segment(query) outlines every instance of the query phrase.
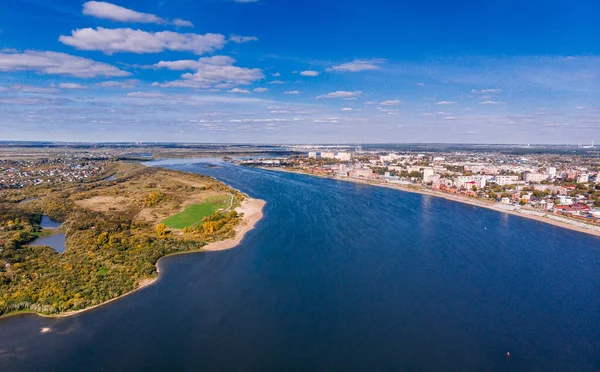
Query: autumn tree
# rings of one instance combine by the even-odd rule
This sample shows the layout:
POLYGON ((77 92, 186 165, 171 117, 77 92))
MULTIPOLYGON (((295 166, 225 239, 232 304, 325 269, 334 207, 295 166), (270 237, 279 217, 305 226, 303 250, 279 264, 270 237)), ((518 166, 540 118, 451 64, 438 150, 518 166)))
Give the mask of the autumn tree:
POLYGON ((157 234, 160 236, 164 236, 166 233, 166 225, 163 223, 161 223, 157 225, 155 229, 156 229, 157 234))

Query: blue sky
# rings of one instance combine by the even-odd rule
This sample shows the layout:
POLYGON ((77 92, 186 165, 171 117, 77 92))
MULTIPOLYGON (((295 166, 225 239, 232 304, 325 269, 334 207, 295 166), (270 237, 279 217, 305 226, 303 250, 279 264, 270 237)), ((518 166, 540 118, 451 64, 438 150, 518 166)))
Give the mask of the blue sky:
POLYGON ((585 143, 600 139, 600 3, 596 1, 558 1, 424 0, 400 1, 378 0, 176 0, 138 1, 4 0, 0 19, 0 140, 233 142, 275 143, 372 142, 547 143, 585 143))

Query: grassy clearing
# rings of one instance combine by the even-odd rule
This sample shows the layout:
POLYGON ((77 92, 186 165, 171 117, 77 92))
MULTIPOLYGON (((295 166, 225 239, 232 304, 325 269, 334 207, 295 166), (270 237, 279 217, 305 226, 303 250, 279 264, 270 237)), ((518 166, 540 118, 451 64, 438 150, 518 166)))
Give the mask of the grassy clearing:
POLYGON ((186 227, 189 227, 200 221, 205 217, 210 215, 220 209, 225 209, 229 207, 231 200, 230 194, 225 196, 216 196, 207 198, 205 202, 201 204, 195 204, 188 206, 180 213, 166 218, 163 222, 167 227, 171 228, 182 229, 186 227))
POLYGON ((36 239, 50 236, 62 232, 60 229, 44 229, 41 231, 37 232, 33 232, 32 234, 36 239))

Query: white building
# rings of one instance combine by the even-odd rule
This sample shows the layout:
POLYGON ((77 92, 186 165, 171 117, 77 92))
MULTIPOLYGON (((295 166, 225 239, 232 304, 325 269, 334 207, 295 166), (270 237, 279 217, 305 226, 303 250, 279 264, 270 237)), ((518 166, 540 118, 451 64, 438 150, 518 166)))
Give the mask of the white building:
POLYGON ((540 182, 548 179, 548 175, 539 173, 530 172, 526 172, 525 174, 524 172, 524 181, 528 183, 538 183, 540 182))
POLYGON ((590 212, 594 217, 599 218, 600 218, 600 208, 594 208, 590 210, 590 212))
POLYGON ((350 172, 350 175, 353 177, 357 177, 372 178, 373 174, 373 173, 372 169, 368 168, 358 168, 350 172))
POLYGON ((426 183, 431 182, 430 178, 434 176, 435 173, 433 169, 429 168, 425 168, 424 170, 423 168, 423 182, 426 183))
POLYGON ((317 152, 309 152, 308 154, 308 158, 311 158, 316 159, 317 157, 317 152))
POLYGON ((560 205, 569 205, 573 204, 573 201, 571 197, 570 196, 560 195, 556 198, 560 205))
POLYGON ((588 183, 589 181, 589 174, 581 174, 577 176, 577 183, 588 183))
POLYGON ((554 179, 556 178, 557 170, 555 167, 547 167, 546 172, 547 174, 549 179, 554 179))
POLYGON ((455 183, 456 187, 460 189, 461 188, 467 183, 474 182, 477 186, 478 188, 482 188, 486 186, 487 181, 493 178, 492 176, 482 175, 475 175, 473 176, 459 176, 455 179, 455 183))
POLYGON ((490 182, 494 182, 500 186, 516 184, 520 178, 517 176, 498 175, 491 179, 490 178, 490 182))
POLYGON ((441 178, 442 177, 438 174, 434 174, 434 175, 428 177, 428 178, 427 182, 431 182, 435 184, 438 183, 441 178))
POLYGON ((335 158, 341 161, 351 161, 352 157, 352 154, 347 152, 340 152, 335 155, 335 158))
POLYGON ((334 159, 335 157, 335 153, 333 152, 321 152, 321 158, 334 159))
POLYGON ((390 162, 391 162, 398 159, 398 157, 397 155, 393 153, 390 153, 386 156, 380 156, 380 161, 385 163, 390 162))

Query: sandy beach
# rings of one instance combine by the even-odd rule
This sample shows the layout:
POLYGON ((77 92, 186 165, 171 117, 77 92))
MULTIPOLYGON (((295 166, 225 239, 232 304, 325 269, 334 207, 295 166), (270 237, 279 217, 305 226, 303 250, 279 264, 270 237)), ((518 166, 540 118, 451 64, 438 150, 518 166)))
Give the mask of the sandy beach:
MULTIPOLYGON (((119 300, 140 290, 153 284, 158 280, 160 271, 160 264, 163 259, 177 255, 191 254, 214 251, 220 251, 233 248, 241 242, 246 233, 253 229, 257 222, 261 220, 263 216, 262 210, 266 203, 265 201, 258 199, 247 198, 234 210, 243 215, 242 221, 235 227, 236 236, 233 238, 208 244, 201 249, 196 251, 182 252, 160 258, 156 263, 157 273, 156 277, 150 278, 144 278, 139 281, 137 288, 129 292, 97 305, 78 310, 49 315, 30 312, 25 312, 11 313, 4 316, 7 317, 23 314, 34 314, 42 317, 53 318, 63 318, 89 311, 119 300)), ((40 333, 47 333, 51 331, 50 329, 43 329, 40 333)))
POLYGON ((242 220, 235 229, 236 234, 235 238, 216 242, 209 244, 203 248, 203 251, 219 251, 229 249, 235 247, 240 243, 247 232, 253 229, 255 225, 263 216, 262 210, 266 202, 262 200, 248 198, 241 203, 241 206, 235 209, 237 212, 243 214, 243 218, 242 220))
POLYGON ((509 206, 494 202, 475 198, 468 197, 463 195, 450 194, 433 190, 420 188, 417 186, 412 187, 403 185, 382 182, 374 180, 336 177, 328 177, 301 172, 278 168, 272 168, 260 167, 261 169, 298 174, 361 184, 379 187, 383 187, 408 192, 431 196, 493 210, 499 212, 530 219, 549 224, 559 227, 597 236, 600 236, 600 226, 596 226, 588 224, 551 213, 531 210, 514 206, 509 206))

